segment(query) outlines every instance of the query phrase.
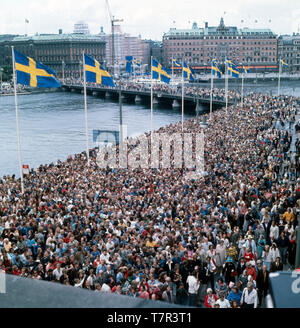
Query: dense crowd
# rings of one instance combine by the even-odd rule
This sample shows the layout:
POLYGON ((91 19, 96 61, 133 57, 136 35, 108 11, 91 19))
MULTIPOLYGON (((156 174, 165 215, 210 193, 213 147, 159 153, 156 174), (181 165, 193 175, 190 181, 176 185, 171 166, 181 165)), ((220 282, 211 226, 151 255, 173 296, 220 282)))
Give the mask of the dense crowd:
MULTIPOLYGON (((91 150, 91 164, 88 168, 85 153, 75 155, 64 162, 40 166, 25 177, 25 194, 20 194, 20 180, 12 176, 4 176, 0 181, 0 269, 10 274, 83 288, 103 293, 112 293, 185 305, 212 307, 257 307, 262 305, 269 288, 269 273, 285 269, 294 269, 296 244, 295 231, 299 219, 300 197, 299 161, 290 150, 295 119, 298 106, 296 98, 287 96, 273 97, 260 94, 251 94, 244 100, 244 107, 234 106, 214 112, 205 132, 205 175, 188 181, 184 177, 190 169, 119 169, 99 169, 96 159, 96 150, 91 150)), ((184 132, 200 132, 202 128, 196 118, 184 121, 184 132)), ((181 122, 160 128, 158 132, 172 133, 181 131, 181 122)))
MULTIPOLYGON (((184 92, 185 96, 193 96, 208 99, 210 99, 211 88, 202 87, 197 85, 193 85, 189 83, 184 88, 184 92)), ((153 82, 153 92, 157 93, 158 92, 170 94, 175 95, 182 95, 182 86, 181 82, 176 85, 170 85, 163 83, 157 83, 153 82)), ((151 83, 137 83, 133 81, 121 80, 121 86, 122 90, 142 91, 146 91, 150 92, 151 87, 151 83)), ((213 88, 212 90, 213 100, 225 101, 226 92, 224 88, 213 88)), ((241 100, 241 95, 239 91, 233 89, 229 89, 227 94, 228 98, 228 102, 237 102, 241 100)), ((82 84, 83 82, 77 79, 72 79, 70 78, 65 80, 65 84, 82 84)), ((95 83, 87 83, 94 87, 106 88, 111 89, 112 87, 99 86, 95 83)), ((119 82, 116 82, 118 89, 120 86, 119 82)))

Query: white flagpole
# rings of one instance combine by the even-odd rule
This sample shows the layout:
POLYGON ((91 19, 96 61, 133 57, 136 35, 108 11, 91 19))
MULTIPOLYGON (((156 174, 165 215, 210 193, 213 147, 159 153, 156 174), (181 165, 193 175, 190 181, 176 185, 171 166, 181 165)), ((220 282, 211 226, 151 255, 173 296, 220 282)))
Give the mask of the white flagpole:
POLYGON ((66 62, 62 61, 62 75, 63 83, 65 83, 64 73, 64 69, 65 63, 66 62))
POLYGON ((184 80, 183 65, 183 59, 182 62, 182 132, 183 132, 184 116, 184 80))
POLYGON ((210 100, 210 121, 212 118, 212 100, 213 96, 212 98, 213 92, 213 76, 212 67, 211 70, 211 85, 210 100))
POLYGON ((172 61, 171 59, 172 63, 172 82, 174 82, 174 68, 173 57, 173 53, 172 56, 172 61))
POLYGON ((153 68, 152 70, 153 65, 152 64, 153 58, 151 55, 151 111, 150 116, 151 114, 150 123, 151 139, 152 141, 152 137, 153 123, 153 68))
POLYGON ((280 94, 280 80, 282 65, 280 60, 279 64, 279 68, 278 79, 278 97, 280 94))
POLYGON ((226 111, 227 113, 228 101, 228 68, 226 62, 225 65, 225 75, 226 73, 225 78, 225 89, 226 105, 226 111))
POLYGON ((19 166, 21 181, 21 189, 23 195, 24 193, 24 183, 22 165, 22 157, 21 148, 20 135, 19 126, 18 107, 17 97, 16 80, 16 72, 15 63, 14 48, 12 45, 12 55, 13 67, 13 71, 14 91, 15 102, 16 120, 17 135, 18 147, 18 152, 19 166))
POLYGON ((84 51, 83 54, 83 68, 84 86, 84 104, 85 116, 85 120, 86 138, 86 149, 87 157, 88 167, 90 164, 89 153, 88 136, 88 123, 87 106, 86 88, 86 79, 85 64, 84 51))
POLYGON ((244 86, 244 72, 242 72, 242 80, 241 95, 241 106, 243 109, 243 100, 244 86))

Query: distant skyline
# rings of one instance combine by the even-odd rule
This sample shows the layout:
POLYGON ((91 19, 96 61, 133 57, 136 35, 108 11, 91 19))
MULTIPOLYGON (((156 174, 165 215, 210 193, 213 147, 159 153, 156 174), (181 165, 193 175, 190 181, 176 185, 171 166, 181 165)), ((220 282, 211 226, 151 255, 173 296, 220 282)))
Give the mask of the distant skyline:
MULTIPOLYGON (((217 26, 222 16, 226 25, 231 26, 255 28, 268 28, 277 34, 291 34, 300 32, 300 0, 288 0, 284 3, 280 0, 211 0, 205 3, 195 0, 184 1, 180 0, 156 0, 148 1, 128 0, 124 1, 116 0, 109 0, 112 13, 116 18, 124 19, 124 22, 120 23, 123 32, 136 36, 141 35, 143 39, 161 40, 164 33, 172 27, 187 29, 191 27, 193 22, 197 22, 199 27, 204 27, 204 22, 208 22, 209 26, 217 26)), ((66 33, 72 33, 75 22, 82 20, 87 23, 92 34, 100 33, 100 26, 104 27, 104 33, 110 33, 110 20, 105 0, 15 0, 1 4, 0 21, 0 34, 26 34, 33 35, 37 33, 57 33, 60 28, 66 33), (25 23, 25 19, 29 19, 29 23, 25 23)))

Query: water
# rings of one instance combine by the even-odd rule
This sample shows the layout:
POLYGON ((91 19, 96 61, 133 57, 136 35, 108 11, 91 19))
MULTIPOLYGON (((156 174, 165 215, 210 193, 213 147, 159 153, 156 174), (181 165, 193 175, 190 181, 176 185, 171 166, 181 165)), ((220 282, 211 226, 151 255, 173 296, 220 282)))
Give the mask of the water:
MULTIPOLYGON (((30 168, 36 168, 40 165, 66 159, 70 155, 84 151, 86 147, 85 141, 84 100, 81 94, 57 92, 53 93, 37 94, 18 96, 19 114, 23 164, 28 164, 30 168)), ((7 174, 19 176, 15 109, 13 96, 0 97, 0 177, 7 174)), ((100 129, 119 130, 119 102, 113 102, 99 98, 87 96, 88 109, 89 143, 90 149, 95 145, 92 140, 92 129, 100 129)), ((150 110, 148 106, 123 103, 123 124, 128 126, 128 136, 136 136, 150 129, 150 110)), ((154 109, 153 116, 153 128, 155 129, 181 120, 181 111, 168 108, 159 107, 154 109)), ((194 113, 185 112, 185 119, 192 117, 194 113)))
MULTIPOLYGON (((23 163, 35 168, 42 164, 55 162, 59 159, 64 160, 70 155, 81 152, 85 150, 85 132, 83 95, 79 94, 58 92, 54 93, 37 94, 18 96, 20 125, 23 163)), ((19 176, 15 111, 14 96, 0 97, 0 177, 7 174, 19 176)), ((119 124, 119 103, 89 96, 87 97, 88 107, 89 141, 90 149, 95 145, 92 140, 92 129, 105 129, 118 130, 119 124)), ((150 110, 148 106, 129 104, 123 103, 123 124, 128 125, 128 136, 136 136, 150 129, 150 110)), ((154 109, 153 129, 156 129, 167 124, 181 121, 181 109, 173 110, 169 108, 158 107, 154 109)), ((277 81, 273 81, 266 83, 245 83, 245 93, 250 91, 277 94, 277 81)), ((282 81, 281 86, 282 94, 300 96, 300 82, 294 82, 282 81)), ((240 84, 235 81, 229 84, 230 88, 240 88, 240 84)), ((185 112, 186 120, 196 114, 185 112)), ((222 87, 218 82, 217 86, 222 87)))

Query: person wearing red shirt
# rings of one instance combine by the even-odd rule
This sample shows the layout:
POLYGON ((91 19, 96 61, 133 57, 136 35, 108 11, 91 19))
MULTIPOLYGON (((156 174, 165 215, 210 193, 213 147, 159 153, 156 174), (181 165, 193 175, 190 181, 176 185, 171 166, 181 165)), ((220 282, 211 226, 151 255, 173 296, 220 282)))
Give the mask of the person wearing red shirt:
POLYGON ((207 294, 205 298, 204 304, 206 308, 214 308, 214 305, 217 300, 218 299, 216 295, 214 294, 213 293, 211 288, 208 288, 207 290, 207 294))
POLYGON ((249 262, 249 264, 248 262, 246 268, 248 275, 250 275, 254 278, 252 279, 256 281, 256 271, 253 265, 249 262))
POLYGON ((21 274, 21 270, 19 269, 18 268, 15 264, 12 269, 12 274, 15 275, 19 276, 21 274))
POLYGON ((249 250, 251 249, 247 248, 245 253, 244 256, 245 262, 248 263, 249 261, 253 261, 254 259, 254 254, 249 250))

